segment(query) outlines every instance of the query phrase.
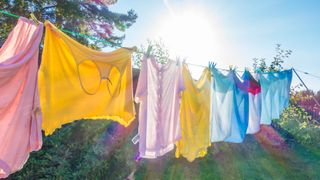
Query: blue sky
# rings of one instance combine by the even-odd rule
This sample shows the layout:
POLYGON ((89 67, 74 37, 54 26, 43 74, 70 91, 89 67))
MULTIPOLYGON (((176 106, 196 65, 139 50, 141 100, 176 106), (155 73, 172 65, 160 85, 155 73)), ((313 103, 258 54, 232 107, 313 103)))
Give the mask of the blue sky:
MULTIPOLYGON (((270 61, 274 55, 275 44, 280 43, 284 49, 291 49, 293 54, 285 63, 286 68, 294 67, 320 76, 320 1, 312 0, 270 0, 266 1, 256 0, 210 0, 138 0, 119 0, 116 4, 110 7, 111 10, 118 12, 125 12, 133 8, 138 15, 137 21, 126 33, 126 37, 123 46, 131 46, 145 44, 147 39, 159 39, 164 34, 174 31, 174 33, 164 38, 171 40, 178 28, 181 33, 179 39, 172 40, 173 42, 168 41, 170 53, 174 56, 178 56, 187 58, 187 62, 205 65, 210 61, 215 61, 219 67, 226 68, 230 65, 236 65, 241 69, 244 67, 251 67, 253 58, 266 58, 270 61), (201 15, 198 19, 194 18, 189 22, 184 23, 181 29, 172 22, 172 14, 177 15, 186 13, 193 16, 201 15), (158 29, 165 29, 165 33, 160 34, 158 29), (202 26, 205 31, 194 26, 202 26), (173 43, 172 48, 170 43, 173 43)), ((306 75, 301 75, 306 84, 315 90, 320 90, 320 80, 306 75)), ((297 83, 297 78, 294 77, 293 85, 297 83)))

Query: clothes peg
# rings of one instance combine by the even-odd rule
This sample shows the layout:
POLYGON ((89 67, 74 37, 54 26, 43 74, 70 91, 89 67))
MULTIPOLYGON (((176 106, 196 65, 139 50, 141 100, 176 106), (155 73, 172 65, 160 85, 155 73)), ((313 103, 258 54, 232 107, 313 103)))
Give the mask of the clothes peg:
POLYGON ((215 68, 216 64, 214 62, 210 61, 208 63, 208 67, 210 71, 211 76, 213 77, 214 72, 213 74, 213 72, 215 68))
POLYGON ((245 72, 250 72, 250 69, 247 67, 245 67, 245 72))
POLYGON ((230 71, 234 71, 233 66, 234 65, 229 65, 229 69, 230 71))
POLYGON ((135 52, 139 51, 137 50, 139 49, 135 46, 131 47, 132 48, 128 47, 122 47, 122 48, 135 52))
POLYGON ((214 61, 209 61, 208 67, 211 69, 211 68, 215 68, 216 67, 216 63, 212 62, 214 61))
POLYGON ((229 67, 231 71, 236 71, 237 70, 237 66, 230 65, 229 67))
POLYGON ((138 50, 137 46, 133 46, 132 49, 134 52, 137 52, 138 50))
POLYGON ((260 73, 261 71, 261 69, 259 68, 255 70, 255 73, 260 73))
POLYGON ((148 48, 146 53, 147 57, 149 57, 152 50, 152 45, 148 45, 148 48))
POLYGON ((213 68, 212 67, 212 62, 210 61, 209 60, 208 65, 209 69, 213 68))
POLYGON ((34 14, 35 13, 31 13, 30 16, 33 21, 38 25, 40 24, 40 20, 39 22, 38 20, 34 14))

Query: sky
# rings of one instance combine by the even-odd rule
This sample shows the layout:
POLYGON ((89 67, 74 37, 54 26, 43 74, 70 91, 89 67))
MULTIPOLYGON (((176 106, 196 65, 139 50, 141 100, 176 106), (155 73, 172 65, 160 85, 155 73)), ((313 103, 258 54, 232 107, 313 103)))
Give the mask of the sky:
MULTIPOLYGON (((110 6, 110 10, 117 12, 125 12, 132 9, 137 13, 138 17, 136 23, 125 32, 126 37, 122 46, 130 47, 135 46, 139 47, 142 44, 147 45, 147 39, 154 40, 161 38, 165 45, 168 49, 172 58, 178 57, 185 58, 187 62, 206 66, 210 60, 216 62, 218 67, 227 68, 231 65, 236 65, 240 71, 247 67, 252 67, 252 58, 266 58, 268 65, 275 54, 275 50, 276 44, 281 44, 283 49, 291 49, 293 52, 289 59, 285 60, 284 68, 294 68, 320 76, 320 1, 316 0, 270 0, 266 1, 256 0, 157 0, 119 0, 115 5, 110 6)), ((300 73, 301 77, 305 82, 308 87, 314 90, 320 90, 320 79, 300 73)), ((199 68, 194 67, 193 74, 195 78, 199 72, 199 68)), ((293 82, 293 86, 298 83, 298 79, 294 75, 293 82)))

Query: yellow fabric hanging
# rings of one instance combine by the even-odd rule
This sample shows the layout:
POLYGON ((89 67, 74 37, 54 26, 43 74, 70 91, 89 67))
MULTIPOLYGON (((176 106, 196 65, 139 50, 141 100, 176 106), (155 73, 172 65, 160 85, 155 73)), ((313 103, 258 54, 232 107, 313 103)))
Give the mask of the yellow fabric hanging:
POLYGON ((40 101, 43 114, 43 123, 42 127, 45 131, 46 136, 52 134, 54 130, 64 124, 81 119, 109 119, 114 120, 127 127, 135 118, 135 111, 133 101, 132 78, 131 55, 131 51, 123 48, 107 53, 92 50, 82 45, 66 35, 59 30, 47 20, 45 24, 46 29, 42 61, 39 72, 39 81, 40 101))
POLYGON ((182 96, 180 110, 180 117, 182 133, 182 137, 180 141, 176 143, 176 156, 178 159, 181 155, 191 162, 196 158, 205 156, 207 152, 207 147, 209 147, 211 143, 210 140, 210 90, 211 74, 208 68, 204 70, 199 80, 197 81, 193 80, 191 75, 186 64, 184 64, 183 69, 183 76, 184 82, 186 89, 182 92, 182 96))

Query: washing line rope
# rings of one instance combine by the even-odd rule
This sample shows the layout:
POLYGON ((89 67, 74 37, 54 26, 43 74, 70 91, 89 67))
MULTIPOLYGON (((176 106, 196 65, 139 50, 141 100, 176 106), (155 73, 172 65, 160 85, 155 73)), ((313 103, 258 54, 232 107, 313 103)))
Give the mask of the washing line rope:
MULTIPOLYGON (((102 41, 107 43, 110 44, 110 42, 96 38, 95 37, 80 33, 72 31, 67 30, 62 28, 61 31, 65 32, 74 36, 77 36, 86 38, 97 41, 102 41)), ((4 11, 0 9, 0 13, 4 14, 11 17, 17 18, 21 17, 19 15, 13 14, 9 12, 5 11, 4 11)), ((135 53, 146 54, 143 52, 141 52, 136 49, 138 48, 130 48, 119 46, 114 46, 116 47, 130 49, 134 51, 135 53)), ((188 63, 187 62, 185 63, 192 66, 196 66, 204 68, 208 67, 204 65, 203 65, 188 63)), ((230 69, 217 68, 217 69, 225 71, 230 71, 230 69)), ((245 71, 236 69, 236 71, 240 72, 244 72, 245 71)), ((176 60, 169 59, 167 60, 174 61, 176 60)), ((155 57, 157 57, 156 55, 155 57)))
MULTIPOLYGON (((108 44, 110 44, 110 42, 96 38, 92 36, 89 36, 81 33, 70 31, 66 29, 61 29, 61 31, 68 33, 74 36, 78 36, 86 38, 97 41, 103 41, 108 44)), ((304 82, 301 77, 300 77, 296 71, 298 71, 307 75, 313 76, 314 77, 320 79, 320 76, 315 75, 310 73, 293 68, 292 69, 295 74, 301 82, 306 89, 307 91, 311 91, 309 89, 304 82)), ((10 13, 0 9, 0 13, 1 13, 8 16, 19 19, 21 17, 15 14, 10 13)), ((189 65, 201 67, 205 68, 206 66, 196 64, 188 63, 187 64, 189 65)), ((320 104, 314 96, 312 96, 312 97, 316 104, 320 107, 320 104)), ((139 51, 135 48, 134 52, 138 53, 145 54, 145 53, 139 51)), ((231 70, 219 68, 218 69, 225 71, 229 71, 231 70)), ((244 71, 238 70, 235 71, 243 72, 244 71)), ((124 48, 120 46, 119 46, 115 46, 117 47, 124 48)), ((169 60, 171 60, 170 58, 169 60)))
MULTIPOLYGON (((80 33, 72 31, 65 29, 60 29, 60 30, 66 33, 70 34, 74 36, 77 36, 87 38, 96 41, 102 41, 108 44, 110 44, 110 42, 100 39, 99 39, 95 37, 80 33)), ((20 16, 15 14, 9 13, 11 12, 4 11, 0 9, 0 13, 1 13, 8 16, 15 18, 19 18, 20 16)), ((143 52, 138 51, 136 48, 130 48, 119 46, 113 46, 116 47, 130 49, 134 51, 135 53, 146 54, 143 52)), ((203 67, 201 68, 206 68, 207 66, 195 64, 190 63, 186 63, 186 64, 194 66, 203 67)), ((228 71, 227 69, 218 68, 218 69, 228 71)), ((171 59, 169 59, 167 60, 173 61, 175 61, 171 59)))
MULTIPOLYGON (((106 43, 110 44, 110 42, 96 38, 95 37, 80 33, 72 31, 67 30, 62 28, 61 31, 65 32, 74 36, 78 36, 86 38, 97 41, 104 41, 106 43)), ((1 13, 8 16, 15 18, 20 18, 20 16, 0 9, 0 13, 1 13)), ((294 70, 296 70, 303 73, 320 79, 320 76, 314 75, 310 73, 306 72, 296 69, 294 70)), ((189 65, 201 67, 206 68, 207 66, 197 64, 187 63, 189 65)), ((134 52, 144 54, 146 53, 142 52, 141 52, 137 50, 134 50, 134 52)), ((229 71, 231 70, 220 68, 216 68, 225 71, 229 71)), ((132 49, 130 48, 120 46, 116 46, 116 47, 123 48, 132 49)), ((245 72, 242 70, 235 70, 239 72, 245 72)), ((168 60, 175 61, 171 59, 170 59, 168 60)))
POLYGON ((17 18, 21 17, 19 16, 14 14, 1 10, 0 9, 0 13, 4 14, 11 17, 17 18))
MULTIPOLYGON (((72 31, 65 29, 61 28, 63 29, 59 29, 64 32, 72 35, 75 36, 83 37, 89 39, 96 41, 100 41, 104 42, 108 44, 110 44, 110 42, 100 39, 99 39, 95 37, 80 33, 72 31)), ((1 13, 8 16, 15 18, 20 18, 20 16, 0 9, 0 13, 1 13)), ((130 48, 119 46, 113 46, 115 47, 124 48, 132 50, 136 53, 144 54, 146 53, 142 52, 139 51, 135 48, 130 48)), ((197 66, 205 68, 206 66, 207 68, 207 66, 195 64, 187 63, 188 64, 193 66, 197 66)), ((173 61, 175 60, 169 59, 167 59, 173 61)), ((222 70, 224 70, 223 68, 222 70)))
MULTIPOLYGON (((310 92, 309 88, 308 88, 302 79, 298 74, 294 68, 292 68, 292 69, 298 78, 301 82, 308 92, 310 92)), ((317 99, 313 96, 312 97, 313 99, 318 106, 319 108, 320 106, 320 104, 317 99)))
MULTIPOLYGON (((96 41, 105 42, 103 43, 112 44, 109 42, 95 37, 80 33, 72 31, 66 30, 68 29, 61 28, 60 30, 66 33, 70 34, 74 36, 77 36, 85 38, 96 41)), ((6 11, 0 10, 0 14, 1 13, 8 16, 15 18, 18 18, 16 19, 20 18, 20 16, 6 11)), ((117 47, 119 47, 118 45, 117 47)))
POLYGON ((320 79, 320 76, 309 73, 295 68, 295 70, 302 73, 313 77, 316 78, 320 79))

